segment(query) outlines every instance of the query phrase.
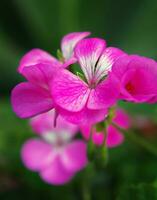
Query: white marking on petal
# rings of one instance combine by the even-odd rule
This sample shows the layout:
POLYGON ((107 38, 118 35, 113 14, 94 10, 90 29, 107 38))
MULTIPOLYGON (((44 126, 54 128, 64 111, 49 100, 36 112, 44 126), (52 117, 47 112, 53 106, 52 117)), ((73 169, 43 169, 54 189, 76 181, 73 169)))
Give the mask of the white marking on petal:
POLYGON ((97 62, 99 58, 106 46, 106 44, 104 40, 96 38, 91 38, 89 39, 85 39, 78 43, 78 44, 75 49, 75 55, 79 62, 82 70, 87 80, 88 84, 92 84, 95 72, 95 67, 97 62))
POLYGON ((65 59, 67 60, 71 58, 73 54, 74 42, 72 41, 70 41, 64 44, 64 48, 62 52, 65 59))
POLYGON ((97 65, 96 68, 94 79, 98 82, 106 75, 107 75, 110 70, 111 72, 111 70, 113 63, 113 59, 111 54, 110 53, 106 53, 101 56, 97 65))
POLYGON ((64 36, 61 43, 61 47, 63 55, 65 59, 66 60, 70 59, 73 55, 73 50, 76 44, 81 40, 91 34, 89 33, 91 32, 73 32, 75 33, 71 33, 64 36))
POLYGON ((60 132, 49 132, 42 134, 42 138, 47 142, 54 145, 55 146, 59 143, 62 145, 60 146, 64 145, 70 141, 72 136, 70 135, 72 134, 70 134, 64 130, 60 130, 60 132))
POLYGON ((85 76, 88 83, 90 83, 92 79, 94 74, 95 62, 96 57, 95 53, 92 54, 86 57, 81 57, 80 61, 81 65, 81 68, 85 76))
POLYGON ((111 71, 113 65, 116 60, 121 56, 125 54, 124 52, 117 48, 111 47, 110 47, 106 49, 105 50, 100 57, 95 70, 95 74, 94 79, 96 82, 97 83, 104 77, 108 74, 109 71, 111 71))

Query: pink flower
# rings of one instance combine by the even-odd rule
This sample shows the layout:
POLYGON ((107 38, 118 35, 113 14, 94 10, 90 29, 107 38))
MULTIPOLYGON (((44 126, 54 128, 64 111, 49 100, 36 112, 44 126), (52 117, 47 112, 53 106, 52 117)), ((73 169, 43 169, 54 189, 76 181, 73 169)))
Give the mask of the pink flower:
POLYGON ((19 117, 24 118, 31 117, 36 115, 50 110, 54 107, 54 103, 50 93, 50 82, 53 78, 56 71, 69 65, 77 61, 73 54, 73 49, 78 42, 82 39, 90 34, 89 32, 77 33, 71 33, 67 35, 62 39, 61 46, 62 51, 64 58, 64 62, 59 61, 48 53, 42 50, 38 49, 34 49, 23 56, 21 60, 18 68, 18 72, 26 78, 27 82, 20 83, 13 89, 11 97, 12 106, 14 111, 19 117))
POLYGON ((155 97, 157 97, 157 64, 154 60, 147 58, 135 55, 129 55, 131 56, 126 56, 122 57, 119 59, 117 61, 113 66, 113 70, 114 75, 118 78, 121 85, 120 90, 121 95, 121 99, 134 102, 136 103, 151 102, 155 101, 155 97))
POLYGON ((71 33, 63 37, 63 38, 61 42, 61 48, 64 60, 65 60, 64 67, 66 67, 76 62, 77 61, 74 55, 74 52, 73 51, 78 42, 82 40, 84 38, 90 35, 90 32, 73 32, 75 33, 71 33))
POLYGON ((91 121, 98 121, 103 120, 107 112, 107 108, 113 105, 116 101, 119 95, 119 87, 117 79, 110 73, 112 66, 117 59, 124 54, 121 50, 111 47, 106 49, 106 43, 104 40, 96 38, 92 38, 90 39, 84 39, 79 42, 76 46, 74 50, 75 55, 80 65, 85 80, 83 80, 78 76, 65 69, 58 72, 52 81, 51 86, 52 95, 55 103, 58 107, 60 114, 70 121, 74 123, 80 123, 80 120, 83 119, 85 124, 88 120, 85 120, 90 117, 91 121), (97 118, 94 116, 98 116, 98 120, 95 119, 93 120, 92 117, 97 118))
POLYGON ((53 111, 47 112, 49 113, 42 114, 36 117, 31 120, 31 125, 33 129, 39 134, 40 138, 29 139, 22 147, 21 155, 24 165, 29 169, 33 171, 38 172, 43 180, 50 184, 58 185, 63 184, 71 180, 74 175, 79 171, 85 167, 87 163, 86 146, 85 142, 79 139, 72 139, 75 135, 78 129, 78 127, 74 125, 67 122, 59 116, 58 119, 56 128, 53 127, 54 113, 53 111))
MULTIPOLYGON (((113 125, 109 125, 107 129, 107 142, 106 140, 107 147, 111 148, 115 147, 119 145, 124 141, 124 137, 120 131, 116 129, 113 125)), ((130 125, 130 120, 128 115, 121 109, 118 109, 117 108, 115 117, 113 118, 113 122, 119 126, 120 127, 126 129, 128 129, 130 125)), ((98 146, 102 145, 104 141, 105 137, 103 132, 97 132, 96 129, 93 129, 92 137, 93 143, 97 145, 98 146)), ((81 125, 81 130, 83 137, 87 140, 89 140, 91 130, 92 126, 93 125, 87 124, 82 126, 81 125)))
POLYGON ((20 62, 20 64, 18 68, 18 72, 22 74, 23 74, 22 72, 25 67, 27 67, 41 63, 49 64, 60 65, 64 66, 65 67, 68 65, 73 63, 76 62, 76 58, 74 56, 73 50, 77 43, 84 38, 90 35, 90 32, 74 32, 69 34, 68 34, 63 37, 61 43, 61 48, 63 56, 63 60, 61 61, 58 60, 54 57, 48 53, 40 49, 34 49, 29 52, 23 56, 20 62))

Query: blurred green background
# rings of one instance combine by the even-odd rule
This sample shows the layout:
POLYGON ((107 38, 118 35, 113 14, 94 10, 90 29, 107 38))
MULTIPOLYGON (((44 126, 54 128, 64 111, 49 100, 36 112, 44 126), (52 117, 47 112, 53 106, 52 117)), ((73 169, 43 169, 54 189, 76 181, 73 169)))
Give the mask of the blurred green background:
MULTIPOLYGON (((132 54, 138 54, 151 57, 157 59, 157 0, 57 0, 1 0, 0 3, 0 200, 42 199, 67 200, 82 200, 81 180, 84 172, 80 172, 71 183, 61 187, 50 186, 42 182, 37 174, 31 172, 24 168, 20 160, 20 148, 25 139, 33 135, 25 120, 18 119, 12 111, 9 100, 10 91, 16 84, 22 80, 21 76, 16 71, 20 57, 31 49, 37 47, 56 55, 56 51, 60 46, 60 39, 66 34, 70 32, 81 31, 92 31, 92 36, 101 37, 107 40, 108 45, 116 46, 132 54)), ((93 176, 91 187, 92 195, 93 199, 126 200, 136 199, 141 200, 157 200, 157 158, 138 146, 127 141, 121 146, 109 151, 109 163, 106 169, 93 176)), ((135 119, 136 116, 147 118, 149 123, 144 137, 149 140, 153 140, 156 146, 157 120, 157 105, 136 105, 121 103, 135 119)))

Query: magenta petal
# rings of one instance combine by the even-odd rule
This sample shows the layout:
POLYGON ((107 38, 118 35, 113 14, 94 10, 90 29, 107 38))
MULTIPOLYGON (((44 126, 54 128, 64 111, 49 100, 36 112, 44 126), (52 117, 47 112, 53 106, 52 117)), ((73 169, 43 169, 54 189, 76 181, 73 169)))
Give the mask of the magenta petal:
POLYGON ((136 102, 140 102, 140 103, 148 101, 152 98, 157 94, 157 90, 156 86, 157 82, 157 73, 155 76, 155 73, 153 71, 149 73, 147 70, 143 69, 129 69, 125 74, 122 79, 122 83, 124 88, 124 90, 121 90, 121 92, 124 97, 124 99, 136 102))
POLYGON ((57 122, 55 127, 54 128, 55 113, 55 109, 54 109, 50 111, 39 115, 31 119, 31 125, 34 131, 40 134, 44 134, 49 132, 56 133, 56 134, 59 133, 64 132, 64 134, 66 129, 67 134, 73 136, 77 133, 78 129, 78 127, 77 126, 66 121, 59 115, 57 118, 57 122))
MULTIPOLYGON (((91 131, 91 127, 93 132, 92 137, 92 142, 98 146, 103 144, 104 140, 104 133, 102 132, 97 132, 95 128, 93 127, 92 129, 92 125, 88 123, 87 125, 87 123, 82 125, 81 124, 80 128, 82 135, 86 140, 89 140, 91 131)), ((107 129, 107 146, 111 148, 121 144, 124 140, 124 138, 122 134, 114 127, 110 125, 107 129)), ((117 124, 119 126, 126 129, 129 128, 130 124, 130 120, 128 115, 121 109, 117 109, 116 111, 116 115, 113 120, 113 122, 117 124)))
POLYGON ((101 55, 97 64, 96 67, 94 79, 95 80, 98 82, 99 81, 106 75, 107 75, 109 71, 111 71, 113 65, 119 57, 126 55, 123 51, 117 48, 111 47, 107 48, 106 48, 101 55))
POLYGON ((93 124, 101 121, 104 120, 108 113, 108 110, 107 109, 95 110, 91 110, 85 107, 84 109, 78 112, 70 112, 63 109, 59 109, 59 112, 62 117, 68 121, 75 124, 80 125, 88 123, 93 124))
POLYGON ((157 103, 157 95, 153 96, 153 97, 149 99, 147 103, 148 103, 152 104, 157 103))
POLYGON ((62 68, 67 68, 71 65, 77 62, 77 59, 74 57, 71 58, 67 60, 62 64, 62 68))
POLYGON ((87 125, 87 123, 82 125, 81 124, 80 129, 81 133, 84 139, 88 141, 89 140, 91 131, 92 125, 88 123, 87 125))
MULTIPOLYGON (((110 149, 111 148, 115 147, 121 144, 124 140, 124 136, 114 127, 110 125, 107 129, 107 145, 110 149)), ((99 146, 103 144, 105 137, 104 138, 104 133, 102 132, 96 132, 96 131, 95 129, 92 135, 92 140, 95 145, 99 146)), ((81 126, 81 132, 83 136, 86 140, 89 140, 90 134, 90 133, 92 126, 90 125, 85 125, 81 126)))
POLYGON ((116 103, 117 99, 118 101, 120 86, 119 81, 117 79, 113 74, 109 74, 107 79, 103 81, 99 84, 98 85, 95 89, 92 89, 88 100, 87 107, 90 109, 104 109, 109 107, 116 103))
POLYGON ((18 68, 19 73, 22 73, 23 68, 26 67, 34 65, 40 63, 56 63, 57 65, 61 64, 58 60, 45 51, 44 51, 40 49, 33 49, 23 56, 20 62, 20 64, 18 68))
POLYGON ((76 44, 81 40, 86 37, 90 35, 90 32, 75 32, 68 34, 63 37, 61 43, 61 47, 63 54, 63 55, 66 60, 70 59, 73 55, 73 50, 76 44))
POLYGON ((81 140, 76 140, 66 146, 62 155, 62 161, 65 168, 70 171, 76 172, 82 169, 86 166, 88 161, 87 156, 87 147, 85 143, 81 140))
POLYGON ((113 64, 112 71, 116 76, 120 81, 122 77, 127 70, 128 68, 128 66, 131 60, 131 57, 127 55, 125 55, 121 57, 113 64))
POLYGON ((51 164, 46 168, 40 172, 40 175, 42 179, 46 182, 50 184, 57 185, 61 185, 66 183, 70 181, 74 175, 75 174, 71 171, 66 170, 62 163, 62 161, 61 161, 59 156, 57 156, 51 164))
POLYGON ((52 95, 56 104, 60 106, 60 107, 69 111, 79 111, 83 109, 87 101, 89 94, 90 90, 88 88, 87 84, 82 80, 78 77, 70 72, 66 70, 61 70, 59 73, 58 72, 52 82, 51 87, 52 91, 52 95))
POLYGON ((38 85, 43 88, 48 89, 49 89, 49 84, 51 80, 52 82, 52 79, 57 71, 60 69, 60 66, 54 65, 54 66, 51 64, 46 64, 41 63, 31 66, 23 68, 22 73, 23 76, 30 82, 36 85, 38 85))
POLYGON ((94 132, 92 136, 93 143, 98 146, 101 146, 103 143, 105 138, 104 133, 100 132, 94 132))
POLYGON ((157 86, 156 88, 157 82, 157 63, 153 60, 148 58, 142 57, 140 56, 133 55, 129 56, 126 56, 119 58, 113 67, 113 72, 117 77, 121 83, 121 98, 125 100, 132 101, 137 103, 148 102, 154 97, 157 95, 157 86))
POLYGON ((128 114, 122 109, 117 109, 116 112, 116 114, 113 120, 113 122, 117 124, 119 126, 123 128, 128 129, 130 127, 131 121, 128 114))
POLYGON ((107 130, 107 146, 110 148, 116 147, 117 146, 121 144, 122 144, 122 143, 124 140, 124 136, 114 127, 110 125, 107 130))
POLYGON ((19 84, 12 90, 11 99, 12 106, 14 111, 19 117, 24 118, 30 117, 34 116, 43 112, 45 112, 53 108, 53 102, 51 97, 48 91, 39 87, 37 87, 30 83, 24 82, 19 84))
POLYGON ((101 132, 96 132, 95 128, 92 129, 92 125, 88 124, 83 124, 85 125, 80 126, 81 133, 84 139, 86 139, 88 141, 90 137, 91 132, 91 128, 93 132, 92 135, 92 140, 95 145, 99 146, 103 144, 104 140, 104 134, 101 132))
POLYGON ((23 146, 21 152, 21 157, 24 164, 27 168, 33 171, 38 171, 46 167, 48 167, 47 166, 51 160, 49 159, 51 155, 52 159, 53 157, 53 152, 52 145, 50 145, 46 143, 39 139, 29 139, 23 146))
POLYGON ((86 78, 89 84, 92 80, 94 76, 95 71, 95 67, 98 60, 101 54, 105 48, 106 47, 106 43, 104 40, 96 38, 92 38, 88 39, 84 39, 79 42, 76 46, 75 51, 75 55, 79 62, 82 70, 83 71, 86 78))

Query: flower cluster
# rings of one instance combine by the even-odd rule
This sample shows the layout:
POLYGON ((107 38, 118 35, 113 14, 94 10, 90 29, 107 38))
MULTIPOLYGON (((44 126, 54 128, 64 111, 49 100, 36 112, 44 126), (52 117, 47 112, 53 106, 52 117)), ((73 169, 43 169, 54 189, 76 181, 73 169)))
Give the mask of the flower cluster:
POLYGON ((55 108, 57 112, 70 122, 80 124, 88 122, 95 123, 104 119, 107 114, 110 107, 117 103, 118 100, 124 100, 139 103, 153 103, 157 101, 157 89, 156 85, 157 79, 157 64, 154 60, 136 55, 129 55, 117 48, 111 47, 106 47, 106 43, 103 39, 95 38, 83 38, 89 35, 88 31, 83 33, 72 33, 65 36, 62 40, 61 46, 62 52, 62 58, 58 60, 43 50, 35 49, 26 54, 21 60, 17 71, 26 78, 27 82, 20 83, 13 89, 11 98, 13 109, 18 116, 22 118, 28 118, 50 110, 55 108), (79 64, 79 69, 73 73, 70 68, 73 63, 79 64))
POLYGON ((59 116, 56 127, 53 126, 53 122, 55 118, 54 110, 48 112, 40 115, 31 119, 30 123, 34 132, 38 133, 38 138, 30 139, 23 145, 21 153, 22 160, 26 167, 31 170, 39 173, 42 179, 48 183, 57 185, 66 183, 71 180, 71 179, 77 172, 85 167, 87 163, 86 145, 84 141, 80 139, 73 139, 78 130, 78 126, 69 123, 59 116))
MULTIPOLYGON (((112 47, 107 47, 105 40, 98 38, 86 38, 91 34, 88 32, 77 32, 66 35, 61 42, 61 51, 58 51, 58 59, 43 50, 38 49, 34 49, 29 52, 21 59, 18 71, 28 81, 18 84, 13 90, 11 96, 12 107, 15 113, 21 118, 28 118, 38 116, 32 120, 32 126, 42 137, 45 141, 37 140, 29 141, 24 146, 22 152, 23 161, 28 168, 39 172, 43 179, 50 183, 60 184, 67 181, 79 170, 87 164, 86 145, 81 141, 75 141, 71 143, 63 142, 64 138, 64 132, 71 134, 71 129, 69 129, 69 123, 75 124, 81 131, 83 136, 87 141, 90 137, 97 146, 103 145, 105 139, 107 147, 113 147, 122 143, 124 136, 111 124, 107 124, 105 135, 103 127, 98 131, 96 126, 105 121, 108 117, 110 110, 121 100, 137 103, 153 103, 157 102, 157 62, 151 59, 137 55, 129 55, 118 48, 112 47), (60 118, 68 124, 60 129, 60 118), (48 112, 53 113, 53 118, 52 116, 46 113, 48 112), (74 148, 80 145, 80 149, 74 148), (61 154, 59 152, 66 152, 61 154)), ((118 109, 112 119, 114 123, 122 128, 127 129, 130 125, 128 117, 123 111, 118 109)))
MULTIPOLYGON (((107 147, 110 148, 116 147, 116 146, 121 144, 124 140, 124 138, 123 134, 112 125, 109 125, 106 129, 106 133, 107 137, 105 142, 107 147)), ((129 129, 131 122, 129 121, 131 121, 128 115, 125 111, 121 109, 117 109, 115 113, 115 115, 112 120, 112 122, 113 122, 121 128, 125 129, 129 129)), ((105 136, 103 130, 99 131, 94 127, 93 128, 92 139, 93 143, 97 146, 99 146, 103 145, 105 138, 105 136)), ((82 134, 85 139, 86 140, 88 141, 90 137, 90 132, 92 128, 90 124, 85 124, 81 126, 80 125, 80 129, 82 134)))
MULTIPOLYGON (((27 140, 24 144, 21 151, 21 157, 24 164, 27 168, 34 172, 38 172, 41 178, 46 182, 50 184, 59 185, 64 184, 70 181, 77 172, 84 168, 88 164, 87 151, 87 144, 83 139, 79 139, 75 138, 80 128, 82 132, 83 137, 87 140, 89 139, 89 134, 90 128, 88 125, 80 127, 69 122, 65 120, 60 116, 58 117, 56 126, 54 127, 55 114, 54 110, 53 110, 46 113, 38 115, 30 120, 30 124, 33 130, 33 131, 37 133, 37 138, 27 140)), ((117 130, 114 127, 110 126, 107 131, 108 131, 107 146, 110 148, 119 145, 123 142, 124 138, 122 134, 117 130)), ((116 117, 112 120, 120 126, 127 129, 129 126, 129 118, 127 114, 122 110, 117 110, 115 116, 116 117)), ((97 145, 102 145, 104 139, 104 135, 101 131, 101 133, 93 132, 93 142, 97 145)))

